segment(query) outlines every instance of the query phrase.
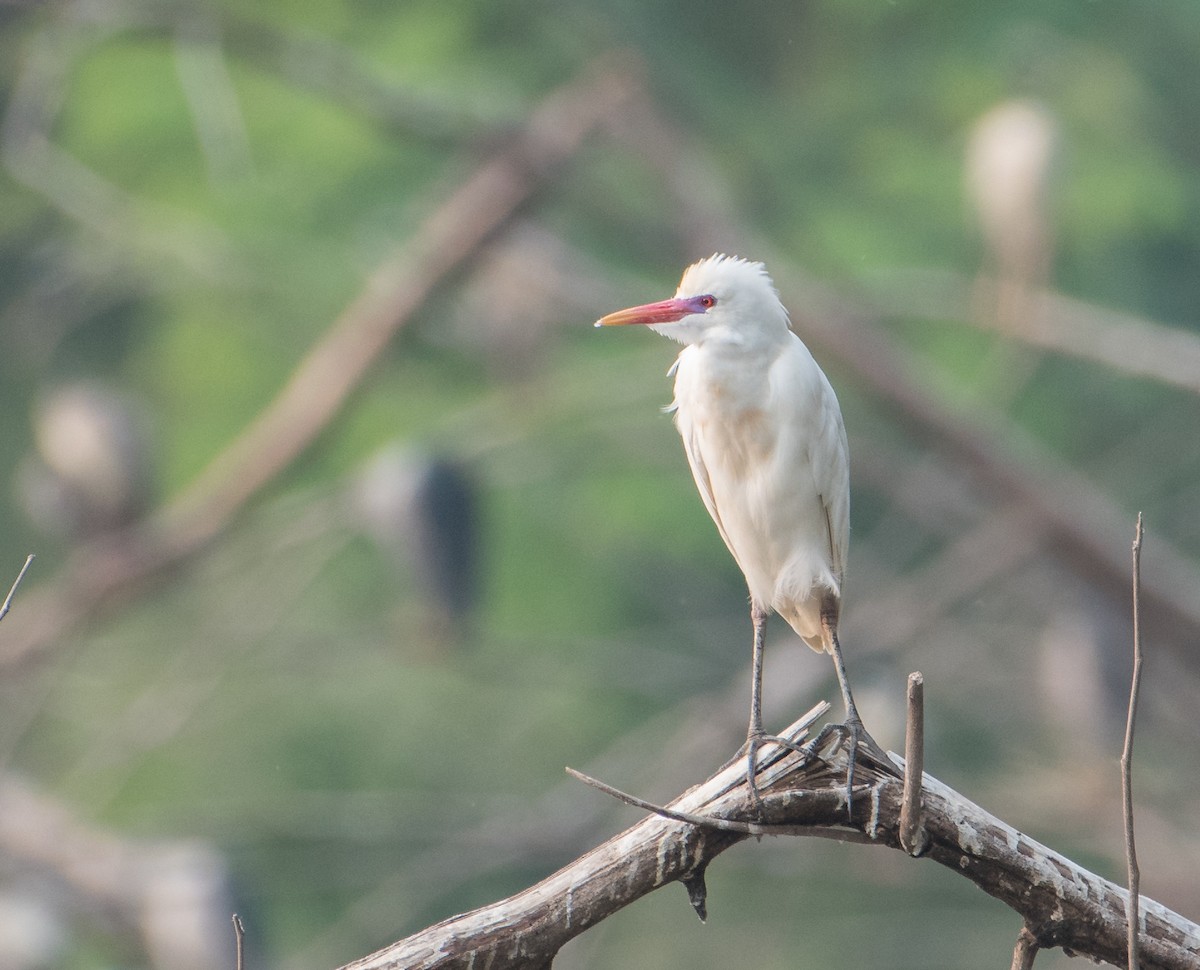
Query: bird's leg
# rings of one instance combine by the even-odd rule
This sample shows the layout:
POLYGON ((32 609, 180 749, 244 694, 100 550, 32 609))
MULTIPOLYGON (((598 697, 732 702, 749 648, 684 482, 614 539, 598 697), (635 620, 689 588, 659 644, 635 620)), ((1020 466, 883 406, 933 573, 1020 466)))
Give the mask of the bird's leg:
POLYGON ((844 740, 849 742, 847 777, 847 813, 852 816, 852 794, 857 757, 860 747, 881 767, 897 775, 897 770, 889 757, 866 730, 856 707, 848 681, 837 632, 837 614, 834 609, 822 610, 821 621, 823 635, 833 658, 846 712, 846 719, 843 725, 830 725, 807 747, 813 752, 823 746, 831 734, 841 734, 844 740))
POLYGON ((769 610, 752 601, 751 616, 754 629, 751 698, 751 709, 746 746, 748 788, 755 804, 761 811, 762 801, 756 784, 757 764, 757 752, 764 742, 775 743, 809 757, 810 753, 803 746, 783 738, 766 735, 763 727, 761 702, 762 680, 766 627, 769 610))
POLYGON ((766 626, 768 615, 766 611, 756 603, 752 603, 751 614, 753 629, 753 648, 751 698, 751 707, 746 746, 748 788, 757 807, 761 809, 762 804, 756 783, 756 762, 758 750, 762 743, 764 736, 761 708, 761 692, 766 626))
POLYGON ((889 769, 894 773, 896 769, 893 763, 886 753, 865 729, 853 699, 845 669, 835 623, 827 628, 831 649, 847 715, 847 724, 852 727, 852 731, 856 736, 856 743, 861 744, 882 767, 889 769))
POLYGON ((748 740, 761 739, 764 733, 761 710, 761 695, 766 626, 768 617, 768 611, 754 603, 751 608, 751 615, 753 626, 753 649, 750 721, 748 731, 748 740))

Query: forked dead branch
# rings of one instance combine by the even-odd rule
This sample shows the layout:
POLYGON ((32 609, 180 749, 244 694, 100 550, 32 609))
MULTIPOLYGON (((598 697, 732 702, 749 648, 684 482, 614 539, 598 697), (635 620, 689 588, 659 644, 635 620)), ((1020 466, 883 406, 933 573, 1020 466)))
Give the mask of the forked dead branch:
MULTIPOLYGON (((739 758, 665 807, 674 813, 739 821, 728 830, 652 814, 522 893, 483 908, 445 920, 343 968, 347 970, 388 970, 485 966, 493 968, 547 967, 565 943, 635 900, 671 882, 680 882, 702 918, 706 915, 705 870, 719 854, 752 834, 824 837, 906 851, 901 839, 904 783, 865 761, 858 766, 852 817, 847 819, 845 795, 846 753, 840 747, 809 760, 774 746, 761 750, 759 779, 763 823, 744 823, 759 816, 746 784, 744 764, 739 758)), ((1028 967, 1037 950, 1055 947, 1119 966, 1126 965, 1128 892, 1016 830, 928 774, 921 775, 923 857, 959 873, 1022 916, 1023 927, 1018 955, 1028 967)), ((1146 897, 1141 898, 1140 966, 1165 970, 1190 970, 1200 963, 1200 926, 1146 897)), ((782 734, 800 743, 829 706, 821 703, 782 734)))
POLYGON ((966 877, 1023 917, 1011 963, 1014 970, 1030 970, 1040 949, 1055 948, 1119 966, 1187 970, 1200 965, 1200 925, 1137 893, 1138 877, 1132 837, 1131 758, 1142 652, 1140 632, 1140 560, 1143 524, 1139 515, 1133 549, 1134 670, 1122 770, 1130 890, 1121 888, 1016 830, 923 771, 923 675, 909 675, 905 758, 892 758, 905 770, 902 778, 867 759, 857 766, 853 791, 845 785, 852 755, 844 743, 804 748, 813 726, 830 708, 823 701, 780 735, 786 745, 765 745, 756 755, 758 795, 750 788, 740 752, 713 776, 665 806, 653 805, 568 768, 576 778, 652 814, 528 890, 484 908, 446 920, 346 967, 341 970, 470 967, 549 967, 562 945, 624 906, 670 882, 680 882, 701 921, 708 916, 705 871, 715 857, 746 837, 815 836, 897 849, 913 857, 926 857, 966 877))

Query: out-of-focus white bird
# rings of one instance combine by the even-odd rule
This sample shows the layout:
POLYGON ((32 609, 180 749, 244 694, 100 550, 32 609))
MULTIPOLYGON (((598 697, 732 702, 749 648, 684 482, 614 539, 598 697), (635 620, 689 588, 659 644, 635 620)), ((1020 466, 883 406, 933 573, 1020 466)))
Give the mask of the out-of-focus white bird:
POLYGON ((1004 101, 984 114, 975 125, 966 148, 964 172, 967 195, 987 249, 987 270, 996 276, 990 289, 982 278, 978 288, 983 298, 993 289, 991 298, 980 301, 1004 329, 1018 333, 1035 325, 1037 291, 1048 283, 1054 254, 1052 200, 1060 137, 1055 117, 1042 105, 1026 100, 1004 101))
POLYGON ((684 345, 673 367, 675 398, 671 407, 700 496, 748 582, 754 631, 752 696, 747 745, 748 779, 753 794, 757 748, 765 741, 790 744, 764 734, 761 711, 761 685, 765 629, 769 614, 780 613, 810 648, 832 654, 846 709, 846 724, 840 727, 851 745, 850 772, 860 745, 891 771, 895 768, 864 729, 848 685, 837 632, 849 531, 848 447, 840 409, 833 389, 803 342, 789 329, 787 313, 763 264, 716 254, 687 267, 674 298, 612 313, 597 321, 597 326, 642 324, 684 345))
POLYGON ((61 386, 41 396, 33 417, 35 450, 20 463, 15 485, 19 499, 33 523, 49 531, 77 540, 127 526, 144 513, 153 497, 154 473, 150 424, 145 407, 132 396, 93 380, 61 386))

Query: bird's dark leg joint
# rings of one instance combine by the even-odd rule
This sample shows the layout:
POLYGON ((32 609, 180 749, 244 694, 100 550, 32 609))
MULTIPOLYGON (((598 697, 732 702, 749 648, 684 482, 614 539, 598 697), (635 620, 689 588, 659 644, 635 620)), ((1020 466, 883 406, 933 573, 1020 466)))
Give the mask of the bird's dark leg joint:
POLYGON ((803 752, 807 758, 814 758, 829 763, 843 747, 847 738, 846 725, 834 723, 825 725, 815 738, 804 745, 803 752))
POLYGON ((799 755, 805 764, 814 757, 808 745, 779 736, 761 733, 749 737, 745 746, 747 763, 746 782, 750 797, 756 811, 761 815, 765 809, 757 783, 757 776, 760 769, 758 762, 758 751, 765 745, 773 744, 799 755))
POLYGON ((899 837, 902 848, 913 857, 921 856, 928 848, 928 836, 924 826, 922 795, 923 763, 923 676, 919 671, 909 675, 907 687, 907 707, 904 774, 902 803, 899 826, 899 837))

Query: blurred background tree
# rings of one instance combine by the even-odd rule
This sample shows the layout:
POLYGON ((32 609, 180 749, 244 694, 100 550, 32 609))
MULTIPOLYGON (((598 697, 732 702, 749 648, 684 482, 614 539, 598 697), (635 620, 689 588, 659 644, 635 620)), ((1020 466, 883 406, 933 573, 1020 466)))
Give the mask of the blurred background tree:
MULTIPOLYGON (((189 5, 120 0, 0 4, 0 409, 0 539, 14 578, 28 550, 40 556, 1 629, 0 963, 10 967, 231 966, 230 908, 244 914, 257 967, 318 967, 344 962, 438 919, 516 891, 633 819, 561 774, 568 762, 649 797, 668 798, 731 754, 744 727, 750 642, 741 580, 699 502, 668 418, 670 348, 650 335, 594 333, 601 312, 670 294, 685 263, 720 248, 767 260, 801 333, 837 387, 849 428, 854 496, 844 644, 865 719, 884 746, 900 747, 904 675, 927 674, 928 769, 1028 833, 1120 881, 1119 730, 1131 660, 1126 567, 1135 511, 1145 510, 1146 666, 1135 769, 1144 893, 1196 917, 1200 526, 1200 126, 1200 7, 1190 0, 1135 7, 1106 0, 972 5, 855 2, 692 5, 670 2, 189 5), (261 413, 332 326, 413 241, 470 174, 507 147, 544 97, 589 71, 620 76, 632 89, 560 168, 536 175, 529 198, 447 266, 373 365, 285 466, 168 556, 155 544, 177 498, 229 483, 211 463, 261 413), (87 588, 79 572, 139 578, 87 588)), ((811 840, 771 841, 733 851, 710 876, 710 925, 701 929, 679 891, 662 892, 579 939, 555 966, 725 967, 752 949, 760 966, 933 967, 1005 959, 1017 918, 934 867, 811 840)), ((779 726, 836 689, 830 668, 776 624, 767 655, 766 721, 779 726)))

